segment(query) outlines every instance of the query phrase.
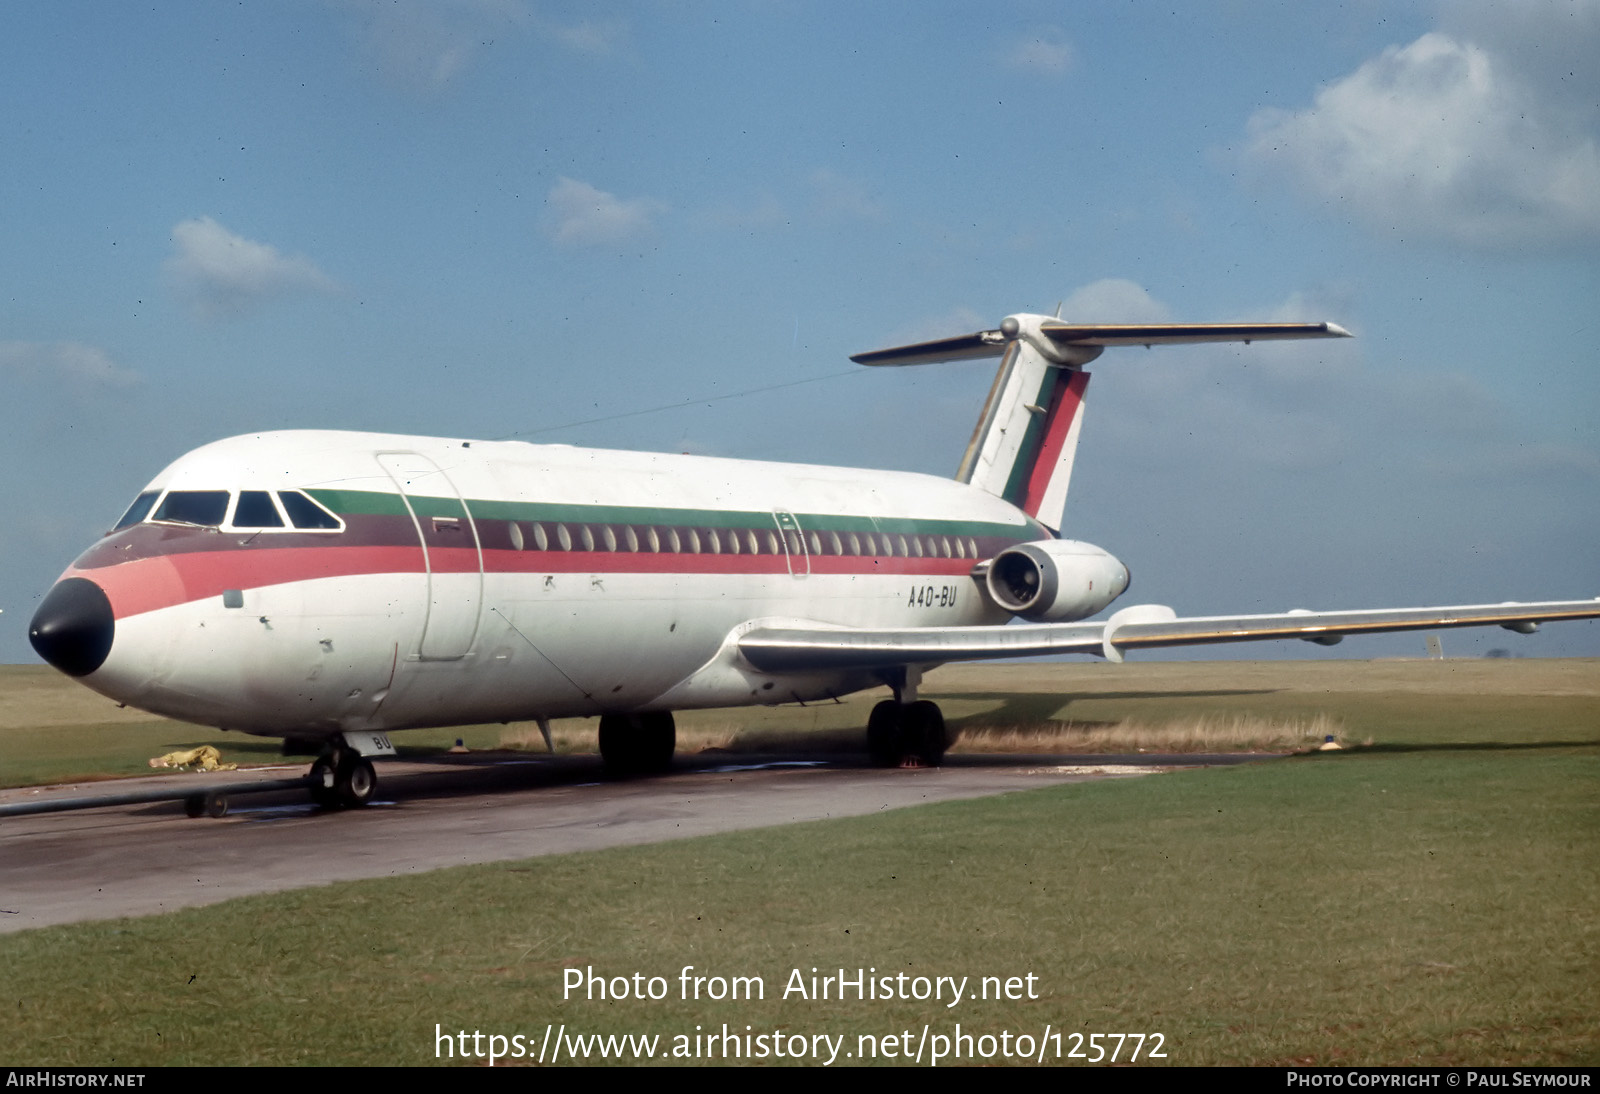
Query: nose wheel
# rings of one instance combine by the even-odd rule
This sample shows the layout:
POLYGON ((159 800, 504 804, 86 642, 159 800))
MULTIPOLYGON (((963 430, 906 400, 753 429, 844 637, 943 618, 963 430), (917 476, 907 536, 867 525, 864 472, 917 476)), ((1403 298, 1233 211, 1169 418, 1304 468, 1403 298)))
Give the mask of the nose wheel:
POLYGON ((350 748, 336 748, 322 755, 313 763, 310 774, 311 782, 311 795, 316 804, 325 808, 356 808, 365 806, 372 800, 376 791, 377 781, 372 762, 350 748))
POLYGON ((868 749, 874 763, 879 766, 939 766, 943 761, 949 742, 943 717, 938 705, 926 699, 905 703, 890 699, 880 702, 872 709, 867 727, 868 749))

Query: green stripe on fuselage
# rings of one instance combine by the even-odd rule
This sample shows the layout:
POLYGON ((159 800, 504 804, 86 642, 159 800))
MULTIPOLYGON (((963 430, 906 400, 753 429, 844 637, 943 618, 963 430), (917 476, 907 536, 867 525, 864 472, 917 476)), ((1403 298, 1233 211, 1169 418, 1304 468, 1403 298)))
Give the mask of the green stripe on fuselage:
MULTIPOLYGON (((475 519, 580 524, 650 525, 736 529, 773 527, 773 511, 741 511, 659 507, 561 504, 468 499, 467 505, 475 519)), ((1029 520, 1008 523, 981 521, 795 513, 794 517, 805 531, 1014 537, 1049 534, 1029 520)), ((316 488, 306 491, 339 515, 406 515, 405 503, 399 493, 340 490, 316 488)), ((419 516, 462 516, 461 503, 455 498, 407 495, 419 516)))

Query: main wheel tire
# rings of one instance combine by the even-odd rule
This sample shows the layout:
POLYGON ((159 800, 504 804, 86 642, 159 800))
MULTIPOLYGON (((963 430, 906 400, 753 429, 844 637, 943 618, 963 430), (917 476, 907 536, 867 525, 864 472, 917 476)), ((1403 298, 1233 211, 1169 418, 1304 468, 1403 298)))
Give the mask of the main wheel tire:
POLYGON ((615 775, 632 774, 633 744, 634 730, 628 715, 607 714, 600 717, 598 735, 599 749, 608 772, 615 775))
POLYGON ((675 750, 675 722, 670 712, 648 712, 639 714, 602 714, 599 727, 599 747, 607 769, 614 775, 654 774, 668 769, 675 750))
POLYGON ((651 712, 642 716, 643 728, 642 753, 642 770, 651 773, 663 772, 669 768, 675 751, 676 739, 674 718, 670 712, 651 712))
POLYGON ((907 705, 903 711, 904 745, 906 754, 926 766, 941 766, 948 745, 948 736, 941 710, 936 703, 925 699, 907 705))
POLYGON ((350 754, 339 763, 338 796, 340 804, 354 809, 366 806, 375 796, 377 781, 373 766, 369 760, 357 754, 350 754))
POLYGON ((901 704, 891 699, 878 703, 870 713, 867 728, 867 741, 869 754, 874 765, 886 767, 896 766, 901 762, 903 751, 903 709, 901 704))

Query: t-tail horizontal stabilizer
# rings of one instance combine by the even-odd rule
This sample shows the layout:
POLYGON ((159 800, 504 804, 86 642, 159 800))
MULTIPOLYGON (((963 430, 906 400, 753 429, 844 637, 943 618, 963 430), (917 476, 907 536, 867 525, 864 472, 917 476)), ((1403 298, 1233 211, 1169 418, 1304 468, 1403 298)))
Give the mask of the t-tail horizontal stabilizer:
MULTIPOLYGON (((1037 335, 1065 352, 1062 357, 1082 356, 1071 352, 1070 347, 1144 346, 1230 342, 1252 343, 1256 341, 1351 337, 1350 332, 1334 323, 1113 324, 1070 324, 1044 317, 1012 316, 1003 321, 999 328, 966 335, 852 355, 851 360, 862 365, 895 366, 967 360, 998 356, 1025 330, 1021 320, 1038 318, 1037 335)), ((1099 353, 1094 353, 1078 363, 1086 363, 1099 353)))
POLYGON ((1082 421, 1082 411, 1089 375, 1081 369, 1110 346, 1348 337, 1348 332, 1333 323, 1179 324, 1070 324, 1049 316, 1021 313, 1006 317, 996 329, 852 356, 853 361, 868 365, 909 365, 1002 356, 997 375, 956 477, 1008 501, 1053 530, 1061 529, 1066 496, 1082 421))

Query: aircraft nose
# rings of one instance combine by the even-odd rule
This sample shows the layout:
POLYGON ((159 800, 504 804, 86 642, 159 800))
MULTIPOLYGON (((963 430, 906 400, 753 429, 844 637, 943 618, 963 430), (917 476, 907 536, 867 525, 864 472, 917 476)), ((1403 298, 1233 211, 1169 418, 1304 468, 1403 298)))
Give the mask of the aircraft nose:
POLYGON ((86 579, 73 577, 58 582, 45 597, 30 623, 29 639, 39 656, 58 670, 75 677, 86 676, 98 669, 110 653, 114 636, 114 618, 109 599, 98 585, 86 579))

